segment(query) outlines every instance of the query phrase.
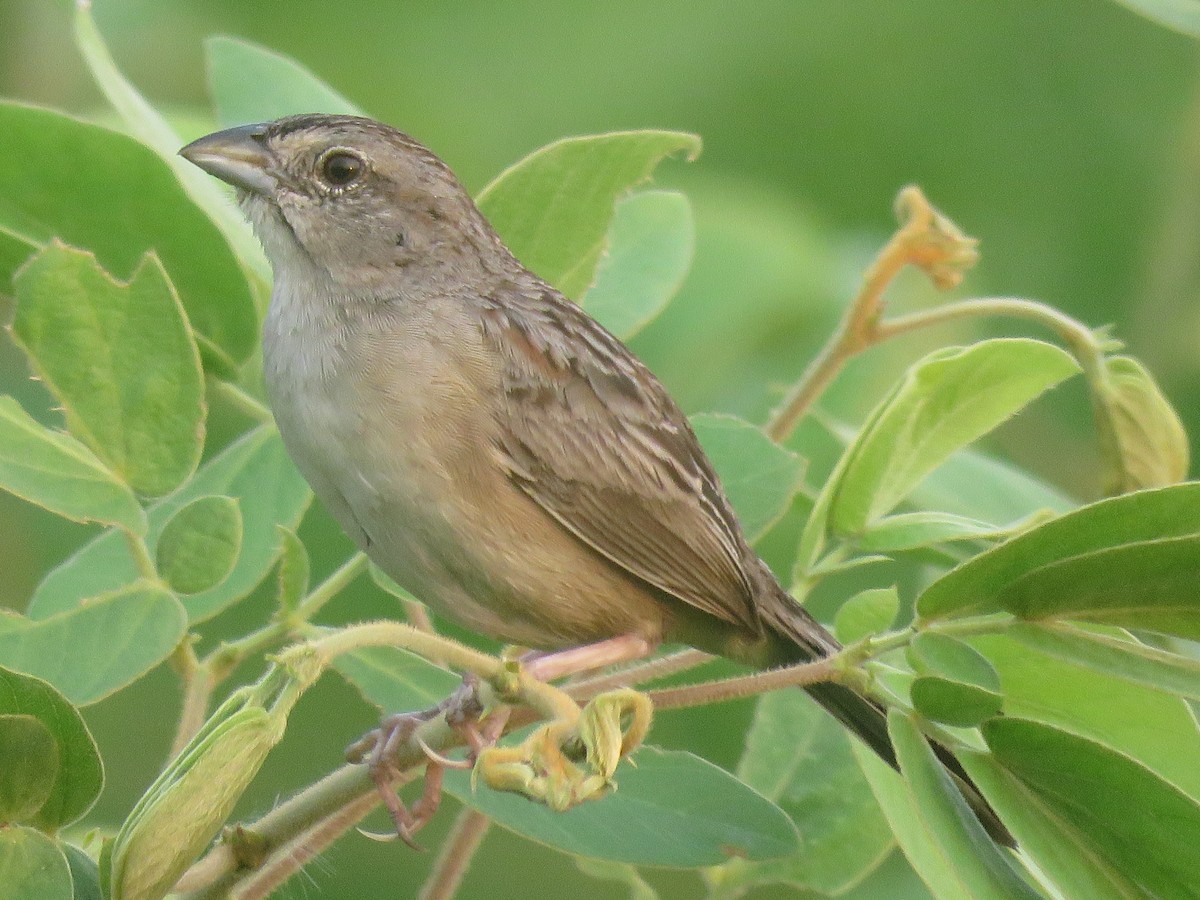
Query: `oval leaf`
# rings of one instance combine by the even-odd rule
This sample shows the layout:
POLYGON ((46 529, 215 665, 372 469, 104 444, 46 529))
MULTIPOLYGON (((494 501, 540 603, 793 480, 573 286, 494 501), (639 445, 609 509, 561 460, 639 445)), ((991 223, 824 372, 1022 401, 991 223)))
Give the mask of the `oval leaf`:
POLYGON ((183 637, 187 618, 177 599, 163 589, 139 584, 92 600, 72 610, 37 621, 13 614, 0 617, 0 665, 45 679, 77 705, 95 702, 132 682, 168 657, 183 637))
POLYGON ((695 135, 678 132, 646 130, 562 139, 539 149, 500 174, 478 195, 477 202, 510 249, 526 266, 574 300, 582 297, 593 283, 598 264, 604 252, 616 201, 632 188, 648 179, 663 157, 683 152, 691 160, 700 152, 700 139, 695 135))
POLYGON ((310 560, 306 547, 293 530, 279 524, 276 528, 280 538, 280 553, 276 587, 276 601, 280 610, 286 613, 294 611, 300 602, 308 593, 310 581, 310 560))
POLYGON ((835 617, 835 633, 840 642, 847 645, 888 630, 895 620, 899 610, 899 596, 895 587, 865 590, 847 600, 838 610, 835 617))
POLYGON ((680 288, 691 265, 695 241, 695 230, 690 203, 684 194, 672 191, 644 191, 627 197, 617 203, 608 234, 608 247, 597 268, 594 282, 580 304, 616 336, 626 341, 653 320, 680 288))
POLYGON ((1200 804, 1132 759, 1102 745, 1039 722, 1005 717, 985 724, 982 732, 996 762, 1031 790, 1052 815, 1086 838, 1094 853, 1109 862, 1150 897, 1200 898, 1196 873, 1200 865, 1200 804))
POLYGON ((760 537, 786 512, 802 485, 805 468, 804 461, 794 453, 772 441, 757 427, 736 417, 718 414, 699 414, 690 419, 696 435, 716 470, 748 538, 753 541, 760 537))
POLYGON ((761 696, 737 771, 738 777, 783 809, 797 826, 801 845, 796 853, 778 860, 755 862, 735 859, 707 877, 731 895, 735 888, 780 883, 832 895, 842 894, 879 866, 892 850, 895 838, 853 756, 845 730, 800 691, 786 690, 761 696))
POLYGON ((1188 436, 1177 413, 1161 392, 1157 384, 1141 363, 1129 357, 1114 357, 1105 360, 1108 378, 1104 389, 1099 392, 1097 415, 1108 416, 1116 442, 1108 476, 1108 493, 1122 493, 1145 488, 1164 486, 1182 481, 1187 477, 1189 462, 1188 436))
POLYGON ((692 754, 644 747, 635 756, 636 766, 623 766, 618 772, 619 790, 559 814, 517 795, 482 789, 472 792, 469 772, 449 771, 444 782, 447 792, 491 817, 496 823, 527 838, 570 853, 631 864, 693 868, 718 864, 732 857, 754 860, 777 858, 795 853, 798 848, 796 829, 783 811, 724 771, 692 754))
POLYGON ((868 425, 847 451, 848 460, 834 490, 829 519, 834 530, 844 534, 858 534, 897 505, 945 459, 1001 424, 1045 391, 1078 371, 1078 364, 1064 351, 1047 343, 1026 339, 995 339, 960 348, 948 348, 934 352, 912 366, 894 392, 871 417, 868 425))
POLYGON ((858 550, 865 553, 887 553, 936 546, 947 543, 971 540, 985 540, 1003 534, 994 525, 948 513, 931 511, 900 514, 885 517, 870 525, 861 538, 855 545, 858 550))
POLYGON ((917 610, 922 620, 1000 611, 999 593, 1028 573, 1061 560, 1127 544, 1200 534, 1200 483, 1189 483, 1129 494, 1094 503, 1024 533, 958 567, 929 586, 917 600, 917 610))
POLYGON ((80 714, 67 700, 45 681, 0 668, 0 714, 31 716, 47 727, 56 745, 57 777, 48 796, 31 824, 44 831, 56 831, 80 818, 91 808, 103 785, 103 770, 97 747, 80 714))
POLYGON ((438 705, 460 685, 461 678, 449 671, 441 668, 412 653, 394 647, 367 647, 338 655, 332 666, 362 694, 364 698, 386 714, 401 710, 424 709, 438 705))
POLYGON ((205 410, 200 359, 184 313, 170 281, 154 254, 147 255, 127 283, 117 281, 101 269, 92 255, 54 242, 18 271, 14 279, 17 305, 12 332, 41 378, 63 406, 68 429, 139 493, 155 497, 171 491, 194 471, 202 450, 205 410))
POLYGON ((146 533, 146 517, 129 487, 118 479, 92 452, 69 435, 46 428, 29 416, 12 397, 2 396, 0 400, 0 487, 66 518, 81 522, 97 522, 120 525, 137 535, 146 533))
POLYGON ((945 724, 960 727, 973 727, 1001 712, 1003 704, 1002 694, 972 685, 936 676, 919 676, 910 684, 910 695, 913 706, 926 718, 945 724))
POLYGON ((30 715, 0 714, 0 826, 12 823, 24 823, 38 813, 50 797, 60 773, 59 747, 50 731, 40 720, 30 715))
MULTIPOLYGON (((184 605, 192 622, 203 621, 249 594, 268 575, 281 551, 276 525, 296 529, 311 499, 311 490, 290 461, 273 426, 263 426, 247 434, 205 463, 180 490, 148 508, 150 527, 147 541, 152 551, 165 524, 176 511, 195 498, 208 495, 224 495, 238 499, 243 521, 242 549, 231 575, 214 588, 185 598, 184 605)), ((76 608, 84 598, 115 590, 137 579, 138 575, 122 536, 111 532, 99 536, 46 576, 36 590, 28 611, 35 620, 76 608)))
POLYGON ((363 115, 360 109, 296 61, 252 42, 219 34, 205 40, 204 47, 210 89, 219 123, 224 127, 263 122, 294 114, 313 113, 363 115))
POLYGON ((242 541, 242 519, 237 499, 211 495, 197 498, 181 508, 168 519, 158 539, 156 548, 157 570, 171 588, 181 594, 195 594, 212 588, 224 581, 236 564, 242 541))
POLYGON ((258 330, 254 303, 246 279, 228 244, 209 218, 189 199, 170 168, 150 149, 126 135, 46 109, 0 102, 0 132, 6 136, 0 148, 0 232, 28 248, 22 255, 0 252, 0 259, 13 267, 0 270, 0 278, 8 280, 18 262, 55 239, 93 251, 103 268, 122 278, 134 270, 151 248, 162 261, 198 335, 207 359, 229 370, 247 358, 255 348, 258 330))
POLYGON ((22 825, 0 829, 0 900, 62 900, 72 897, 72 881, 69 867, 63 852, 54 840, 39 832, 22 825))
POLYGON ((973 685, 994 692, 1000 691, 1000 681, 997 672, 985 656, 963 641, 947 636, 934 633, 920 633, 909 643, 907 650, 909 662, 917 673, 935 675, 964 684, 973 685))

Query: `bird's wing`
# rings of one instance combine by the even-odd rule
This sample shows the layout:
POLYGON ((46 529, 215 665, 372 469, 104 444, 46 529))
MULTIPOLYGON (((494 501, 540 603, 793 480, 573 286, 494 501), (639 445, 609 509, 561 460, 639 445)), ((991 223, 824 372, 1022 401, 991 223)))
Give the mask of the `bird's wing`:
POLYGON ((513 482, 572 533, 610 560, 655 587, 718 618, 757 629, 758 621, 746 561, 750 551, 718 480, 687 421, 661 384, 619 341, 557 292, 543 286, 538 294, 519 293, 489 299, 483 320, 484 336, 502 356, 505 399, 497 448, 513 482))

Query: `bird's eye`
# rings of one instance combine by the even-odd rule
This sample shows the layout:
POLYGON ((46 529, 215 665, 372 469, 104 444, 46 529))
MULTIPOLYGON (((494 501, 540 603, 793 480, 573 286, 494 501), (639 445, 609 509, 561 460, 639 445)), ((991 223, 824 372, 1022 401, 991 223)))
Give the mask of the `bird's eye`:
POLYGON ((359 178, 364 170, 365 166, 361 158, 351 153, 344 151, 336 151, 326 155, 321 164, 321 173, 327 183, 335 187, 345 187, 359 178))

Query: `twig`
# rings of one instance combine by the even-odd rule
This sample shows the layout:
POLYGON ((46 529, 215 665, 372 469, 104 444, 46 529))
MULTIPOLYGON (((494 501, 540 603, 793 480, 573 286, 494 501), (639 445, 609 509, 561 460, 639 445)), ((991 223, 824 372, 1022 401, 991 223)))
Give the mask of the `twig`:
POLYGON ((467 806, 460 812, 441 850, 428 879, 422 887, 418 900, 451 900, 457 892, 475 854, 490 827, 491 821, 486 815, 467 806))

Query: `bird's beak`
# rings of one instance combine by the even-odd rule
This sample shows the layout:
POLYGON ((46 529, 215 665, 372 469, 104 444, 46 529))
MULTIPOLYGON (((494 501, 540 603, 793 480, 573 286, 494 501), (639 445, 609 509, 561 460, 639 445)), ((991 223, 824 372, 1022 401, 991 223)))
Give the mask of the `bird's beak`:
POLYGON ((270 172, 272 157, 265 145, 266 125, 254 124, 224 130, 203 137, 182 148, 179 154, 208 173, 240 189, 263 196, 272 196, 277 183, 270 172))

